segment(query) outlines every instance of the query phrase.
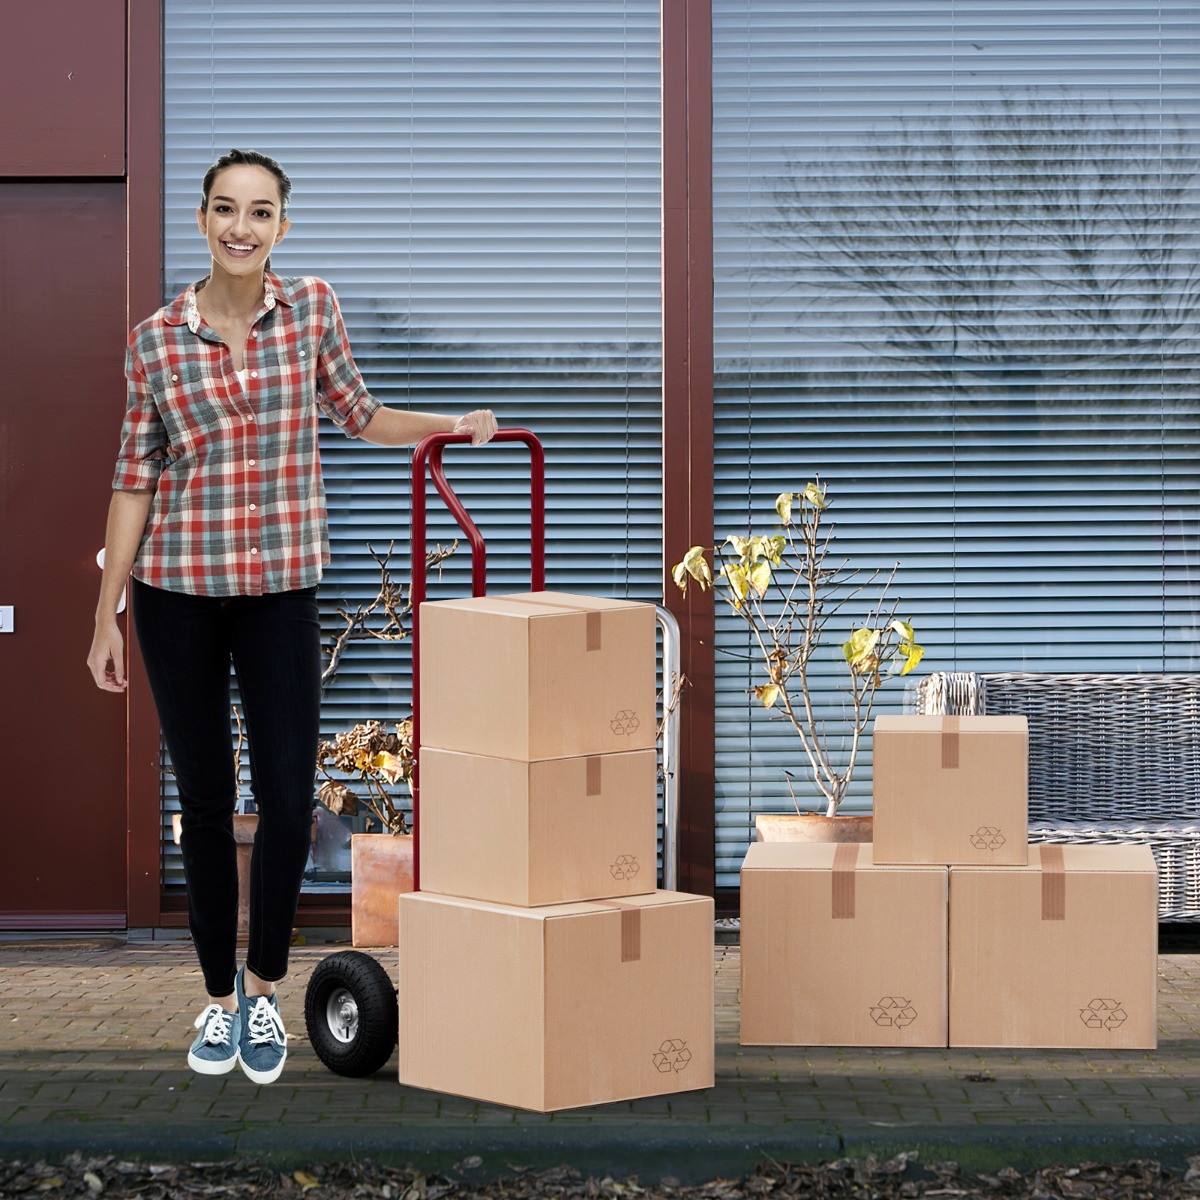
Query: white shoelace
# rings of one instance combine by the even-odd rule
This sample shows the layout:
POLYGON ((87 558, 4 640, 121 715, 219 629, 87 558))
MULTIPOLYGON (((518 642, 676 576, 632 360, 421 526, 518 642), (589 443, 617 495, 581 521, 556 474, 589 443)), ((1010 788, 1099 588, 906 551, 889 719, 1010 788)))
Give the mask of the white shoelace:
POLYGON ((264 1044, 274 1041, 286 1047, 286 1034, 281 1017, 277 1009, 266 996, 254 997, 247 1024, 250 1041, 256 1044, 264 1044))
POLYGON ((210 1004, 199 1015, 193 1024, 196 1029, 204 1025, 204 1041, 208 1044, 217 1045, 228 1044, 230 1040, 233 1015, 216 1004, 210 1004))

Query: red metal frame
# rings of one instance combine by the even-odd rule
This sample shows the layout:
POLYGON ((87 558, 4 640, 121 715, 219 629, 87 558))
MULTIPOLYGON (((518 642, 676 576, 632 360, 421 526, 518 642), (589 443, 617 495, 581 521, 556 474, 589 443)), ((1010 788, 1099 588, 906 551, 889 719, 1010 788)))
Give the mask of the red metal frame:
MULTIPOLYGON (((412 509, 411 520, 412 688, 414 765, 413 776, 413 814, 414 836, 413 875, 415 891, 420 889, 419 755, 420 745, 420 644, 419 631, 420 607, 426 597, 426 477, 430 478, 439 494, 470 544, 472 560, 472 596, 483 596, 486 592, 486 547, 481 533, 447 480, 442 462, 444 448, 448 445, 470 443, 471 435, 439 433, 427 436, 415 447, 412 463, 412 509)), ((496 431, 493 442, 523 442, 530 450, 530 535, 531 591, 543 591, 545 586, 544 451, 536 436, 524 428, 507 428, 496 431)))

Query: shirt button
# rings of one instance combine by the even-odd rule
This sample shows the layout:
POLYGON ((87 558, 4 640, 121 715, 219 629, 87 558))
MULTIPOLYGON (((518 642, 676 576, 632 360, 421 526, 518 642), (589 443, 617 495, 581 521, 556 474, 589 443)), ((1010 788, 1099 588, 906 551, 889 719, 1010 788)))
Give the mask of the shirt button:
POLYGON ((251 370, 250 375, 253 379, 258 377, 258 372, 256 371, 252 371, 251 370))
POLYGON ((250 552, 252 556, 253 555, 257 555, 258 551, 257 548, 251 548, 250 552))
POLYGON ((172 374, 170 379, 174 382, 177 382, 179 378, 177 374, 172 374))
POLYGON ((252 503, 248 506, 250 511, 255 511, 256 509, 256 504, 252 503))
POLYGON ((306 351, 302 349, 298 350, 299 357, 303 357, 306 355, 306 351))
POLYGON ((259 335, 257 330, 255 330, 251 332, 251 336, 254 338, 258 338, 259 335))
POLYGON ((246 418, 249 422, 254 420, 254 415, 252 414, 247 414, 246 418))
POLYGON ((248 460, 248 465, 252 467, 256 465, 256 460, 250 459, 252 460, 248 460))

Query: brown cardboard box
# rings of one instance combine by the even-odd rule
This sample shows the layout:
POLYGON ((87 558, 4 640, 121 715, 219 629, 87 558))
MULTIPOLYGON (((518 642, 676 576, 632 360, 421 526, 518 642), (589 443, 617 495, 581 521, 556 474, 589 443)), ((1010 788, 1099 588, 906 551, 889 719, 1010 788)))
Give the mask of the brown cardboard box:
POLYGON ((940 1047, 947 1045, 946 973, 947 868, 932 866, 882 866, 874 862, 870 843, 757 842, 750 845, 741 873, 741 1040, 743 1044, 940 1047))
POLYGON ((618 901, 531 908, 501 906, 420 892, 400 897, 399 1074, 401 1083, 539 1111, 545 1111, 710 1087, 714 1078, 713 902, 710 898, 661 891, 618 901))
POLYGON ((421 889, 503 904, 532 906, 647 893, 656 889, 656 824, 657 756, 653 750, 527 762, 427 748, 421 750, 421 889))
POLYGON ((656 740, 656 674, 655 609, 650 604, 544 592, 425 603, 420 608, 421 696, 421 745, 525 761, 653 748, 656 740))
POLYGON ((1027 861, 1028 825, 1028 730, 1025 716, 879 716, 875 721, 873 739, 873 844, 876 863, 985 864, 1024 865, 1027 861))
POLYGON ((961 1047, 1089 1048, 1155 1048, 1156 1039, 1157 875, 1152 853, 1145 845, 1032 845, 1027 867, 954 867, 950 873, 950 1046, 961 1047))

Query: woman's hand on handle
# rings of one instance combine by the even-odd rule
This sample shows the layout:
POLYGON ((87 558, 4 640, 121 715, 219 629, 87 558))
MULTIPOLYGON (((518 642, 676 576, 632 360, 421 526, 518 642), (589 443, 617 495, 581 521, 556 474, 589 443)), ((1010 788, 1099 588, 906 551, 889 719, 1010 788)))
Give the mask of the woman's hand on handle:
POLYGON ((491 440, 496 433, 497 425, 493 412, 487 409, 471 411, 456 420, 453 432, 458 433, 470 433, 473 446, 481 445, 491 440))

